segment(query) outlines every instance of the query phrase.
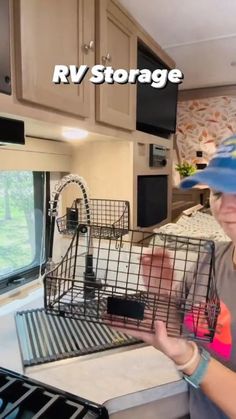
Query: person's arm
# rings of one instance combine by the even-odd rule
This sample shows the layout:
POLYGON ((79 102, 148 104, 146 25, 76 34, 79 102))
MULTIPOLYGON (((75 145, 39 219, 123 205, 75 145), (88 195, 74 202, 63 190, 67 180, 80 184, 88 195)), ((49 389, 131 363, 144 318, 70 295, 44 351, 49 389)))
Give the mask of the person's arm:
MULTIPOLYGON (((236 418, 236 373, 224 366, 211 357, 206 372, 200 384, 201 388, 208 397, 231 418, 236 418)), ((155 321, 155 334, 133 330, 128 330, 122 327, 118 327, 118 322, 116 327, 116 329, 142 340, 158 349, 174 361, 176 366, 185 364, 193 357, 193 346, 186 340, 182 338, 176 338, 168 337, 165 325, 162 321, 155 321)), ((197 358, 188 368, 182 371, 188 375, 192 375, 197 367, 200 360, 200 354, 197 358)))
MULTIPOLYGON (((208 365, 206 372, 200 384, 201 388, 207 396, 231 418, 236 418, 236 373, 224 366, 213 358, 211 358, 208 365)), ((193 350, 192 345, 185 341, 186 343, 186 349, 182 344, 183 353, 172 357, 172 359, 176 364, 176 365, 188 362, 191 358, 193 354, 193 350)), ((164 324, 159 324, 159 327, 157 324, 157 332, 162 330, 160 339, 162 347, 169 342, 170 344, 172 339, 167 336, 166 330, 164 324)), ((200 354, 194 363, 182 371, 188 375, 192 375, 200 362, 200 354)))
MULTIPOLYGON (((231 418, 236 418, 236 373, 232 371, 228 368, 224 366, 213 358, 211 358, 205 375, 200 386, 206 395, 231 418)), ((193 373, 195 369, 183 371, 189 375, 193 373)))
MULTIPOLYGON (((186 339, 170 337, 167 334, 167 330, 164 322, 157 320, 155 323, 155 328, 154 333, 150 332, 145 332, 138 330, 130 330, 125 328, 125 324, 122 319, 116 319, 111 322, 108 319, 107 324, 114 328, 141 340, 153 346, 162 352, 174 361, 177 366, 185 364, 193 357, 193 345, 189 343, 186 339)), ((204 376, 200 385, 205 394, 227 414, 231 418, 236 418, 236 374, 215 360, 211 358, 204 376)), ((142 268, 142 273, 144 285, 146 289, 160 297, 159 289, 160 285, 165 294, 171 289, 174 281, 173 268, 168 252, 157 249, 153 254, 149 254, 143 255, 141 262, 142 268)), ((200 360, 200 355, 198 355, 194 362, 187 368, 183 372, 188 375, 192 375, 197 367, 200 360)), ((176 319, 178 322, 179 316, 178 311, 176 314, 176 319)), ((196 280, 194 275, 192 279, 196 280)))

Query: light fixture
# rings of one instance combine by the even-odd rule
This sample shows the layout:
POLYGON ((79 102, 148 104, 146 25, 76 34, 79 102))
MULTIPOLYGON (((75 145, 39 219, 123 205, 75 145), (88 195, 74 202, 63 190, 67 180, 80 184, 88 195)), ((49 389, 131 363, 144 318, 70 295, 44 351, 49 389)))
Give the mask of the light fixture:
POLYGON ((76 140, 86 138, 88 135, 88 131, 82 129, 76 128, 64 128, 62 132, 62 134, 65 139, 72 140, 76 140))
POLYGON ((236 67, 236 60, 235 60, 230 63, 230 64, 232 67, 236 67))

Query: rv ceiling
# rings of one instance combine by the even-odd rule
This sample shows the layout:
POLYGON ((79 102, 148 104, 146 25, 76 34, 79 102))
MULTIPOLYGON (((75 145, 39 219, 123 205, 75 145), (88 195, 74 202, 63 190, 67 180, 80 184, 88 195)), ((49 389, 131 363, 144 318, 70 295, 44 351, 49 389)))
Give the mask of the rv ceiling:
POLYGON ((192 1, 186 0, 166 2, 166 0, 149 0, 148 5, 142 0, 120 0, 120 2, 146 30, 176 62, 176 67, 183 71, 185 77, 184 83, 180 88, 188 89, 213 86, 230 85, 236 83, 236 32, 235 27, 236 5, 235 0, 206 0, 192 1))

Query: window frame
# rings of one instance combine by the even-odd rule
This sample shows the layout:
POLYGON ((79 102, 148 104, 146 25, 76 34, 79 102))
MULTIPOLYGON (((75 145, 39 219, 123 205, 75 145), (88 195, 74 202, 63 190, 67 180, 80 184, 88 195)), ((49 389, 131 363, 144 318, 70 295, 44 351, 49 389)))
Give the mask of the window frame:
MULTIPOLYGON (((48 214, 50 197, 50 173, 41 171, 32 171, 33 175, 34 204, 34 209, 39 209, 43 211, 46 215, 45 223, 44 227, 45 231, 43 233, 45 238, 44 243, 44 260, 42 266, 42 273, 44 273, 49 249, 48 245, 49 241, 49 228, 50 218, 48 214), (44 197, 44 185, 46 181, 46 185, 45 198, 44 197)), ((38 246, 40 248, 36 252, 35 257, 30 266, 21 268, 11 274, 7 274, 0 279, 0 294, 2 294, 16 288, 26 284, 38 278, 39 276, 40 262, 35 265, 35 261, 38 260, 38 253, 41 249, 41 245, 36 240, 35 242, 36 250, 38 246)), ((35 239, 38 233, 37 230, 38 226, 35 222, 35 239)))

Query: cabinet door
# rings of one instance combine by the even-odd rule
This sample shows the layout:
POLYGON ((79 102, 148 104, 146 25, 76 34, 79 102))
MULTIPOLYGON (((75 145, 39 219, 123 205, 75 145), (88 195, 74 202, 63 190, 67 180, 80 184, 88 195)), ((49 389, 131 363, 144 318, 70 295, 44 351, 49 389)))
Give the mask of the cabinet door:
POLYGON ((94 53, 91 48, 84 49, 85 44, 89 44, 93 39, 94 31, 93 6, 93 0, 48 0, 16 0, 14 4, 15 10, 15 19, 16 71, 17 95, 18 99, 64 112, 85 117, 89 112, 89 96, 88 91, 90 82, 85 80, 80 84, 54 84, 52 81, 55 64, 79 66, 85 64, 89 65, 94 62, 94 53))
MULTIPOLYGON (((96 11, 97 24, 96 63, 106 66, 112 66, 113 69, 124 69, 128 70, 132 68, 137 68, 137 38, 134 31, 133 24, 121 9, 110 0, 98 0, 96 4, 98 8, 96 11)), ((104 83, 96 86, 96 119, 101 122, 131 130, 136 130, 136 85, 132 84, 110 84, 104 83)))

